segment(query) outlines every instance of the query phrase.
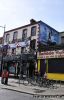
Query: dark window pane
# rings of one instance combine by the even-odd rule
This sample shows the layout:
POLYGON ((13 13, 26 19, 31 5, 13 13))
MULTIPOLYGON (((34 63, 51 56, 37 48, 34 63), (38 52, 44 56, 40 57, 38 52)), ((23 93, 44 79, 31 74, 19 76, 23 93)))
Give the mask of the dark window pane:
POLYGON ((35 36, 36 34, 36 26, 35 26, 31 28, 31 36, 35 36))
POLYGON ((27 36, 27 29, 24 29, 23 32, 22 36, 22 40, 25 40, 27 36))
POLYGON ((16 40, 17 38, 18 32, 16 32, 18 31, 14 32, 13 36, 13 40, 16 40))
POLYGON ((15 54, 16 53, 16 49, 14 49, 16 48, 12 49, 12 54, 15 54))
POLYGON ((35 50, 35 46, 36 40, 35 39, 30 41, 30 45, 31 49, 35 50))
POLYGON ((9 42, 9 34, 6 34, 6 42, 9 42))

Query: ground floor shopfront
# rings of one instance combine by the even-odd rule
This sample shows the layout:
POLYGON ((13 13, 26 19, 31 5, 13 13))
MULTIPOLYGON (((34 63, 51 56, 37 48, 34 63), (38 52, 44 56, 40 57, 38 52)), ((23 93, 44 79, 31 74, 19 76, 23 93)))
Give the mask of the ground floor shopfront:
POLYGON ((3 57, 2 68, 2 70, 7 69, 9 73, 10 76, 17 76, 17 71, 18 73, 20 59, 20 55, 11 55, 9 56, 10 55, 3 57))
POLYGON ((47 78, 50 79, 55 80, 59 80, 64 81, 64 50, 57 50, 55 51, 48 51, 40 52, 37 54, 38 64, 38 72, 39 70, 41 74, 44 74, 46 71, 47 75, 47 78))
POLYGON ((3 69, 6 67, 9 72, 10 77, 11 75, 14 76, 18 76, 20 74, 26 74, 27 75, 28 73, 28 76, 32 77, 34 73, 35 65, 35 56, 30 54, 25 54, 21 55, 7 56, 3 57, 3 64, 2 68, 3 66, 2 70, 3 69))

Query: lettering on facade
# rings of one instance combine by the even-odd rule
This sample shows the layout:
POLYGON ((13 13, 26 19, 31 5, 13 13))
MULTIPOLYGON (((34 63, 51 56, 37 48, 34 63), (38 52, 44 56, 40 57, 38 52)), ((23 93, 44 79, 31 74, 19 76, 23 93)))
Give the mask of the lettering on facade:
POLYGON ((55 51, 50 51, 38 52, 37 55, 37 59, 41 59, 52 58, 64 58, 64 50, 53 50, 55 51))

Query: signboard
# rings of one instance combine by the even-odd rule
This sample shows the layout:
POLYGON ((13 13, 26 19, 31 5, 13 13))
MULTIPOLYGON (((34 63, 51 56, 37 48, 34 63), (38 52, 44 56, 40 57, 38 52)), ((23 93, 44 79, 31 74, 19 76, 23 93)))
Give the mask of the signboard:
POLYGON ((6 61, 13 61, 18 60, 16 61, 20 60, 20 55, 13 55, 15 56, 10 55, 12 56, 7 56, 3 57, 3 60, 6 61))
POLYGON ((38 52, 37 55, 37 59, 41 59, 54 58, 64 58, 64 50, 55 50, 53 51, 48 51, 38 52))

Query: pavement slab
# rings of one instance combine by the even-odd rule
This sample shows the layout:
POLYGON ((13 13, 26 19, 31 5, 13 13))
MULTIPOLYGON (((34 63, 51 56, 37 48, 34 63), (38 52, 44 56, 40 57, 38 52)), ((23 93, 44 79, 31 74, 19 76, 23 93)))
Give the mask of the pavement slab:
MULTIPOLYGON (((2 89, 9 89, 9 90, 17 91, 17 92, 26 93, 27 94, 33 95, 34 97, 42 97, 43 98, 45 96, 45 97, 52 97, 52 98, 58 97, 59 98, 60 97, 61 98, 61 97, 64 97, 64 85, 61 85, 61 86, 59 84, 54 85, 56 86, 56 88, 46 88, 46 87, 45 88, 44 87, 34 86, 29 84, 28 85, 20 84, 17 82, 20 81, 18 79, 9 79, 9 81, 8 81, 8 85, 0 84, 0 88, 2 88, 2 89), (56 85, 57 85, 57 86, 56 85)), ((59 99, 58 99, 59 100, 59 99)))

